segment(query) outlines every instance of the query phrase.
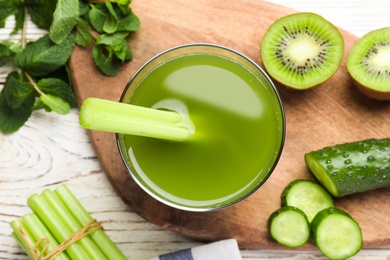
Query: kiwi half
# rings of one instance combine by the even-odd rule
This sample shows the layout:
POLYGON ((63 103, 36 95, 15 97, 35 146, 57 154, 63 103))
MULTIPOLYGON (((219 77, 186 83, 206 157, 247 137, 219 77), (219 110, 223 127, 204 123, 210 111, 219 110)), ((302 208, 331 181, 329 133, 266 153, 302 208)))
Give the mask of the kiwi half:
POLYGON ((348 56, 347 63, 347 69, 349 73, 354 80, 357 86, 363 93, 372 98, 384 100, 390 100, 390 27, 387 28, 377 29, 366 34, 360 38, 352 48, 348 56))
POLYGON ((277 20, 267 30, 262 40, 260 52, 263 63, 268 74, 275 80, 288 87, 301 90, 311 88, 320 84, 328 80, 338 69, 342 60, 344 52, 344 41, 342 35, 336 27, 324 18, 314 13, 302 12, 288 15, 277 20))

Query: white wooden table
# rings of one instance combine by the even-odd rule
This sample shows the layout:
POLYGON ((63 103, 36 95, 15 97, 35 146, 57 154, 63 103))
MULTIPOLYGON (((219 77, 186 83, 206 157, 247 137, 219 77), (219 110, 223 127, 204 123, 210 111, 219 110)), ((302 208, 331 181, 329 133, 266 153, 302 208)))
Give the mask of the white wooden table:
MULTIPOLYGON (((78 125, 78 109, 73 109, 66 117, 40 111, 35 112, 24 127, 16 133, 9 135, 0 134, 0 259, 28 259, 11 236, 11 229, 7 223, 31 211, 26 204, 26 200, 31 194, 40 192, 44 189, 52 189, 62 183, 67 184, 91 214, 102 223, 107 233, 129 259, 146 259, 164 253, 195 246, 201 243, 160 228, 144 220, 129 209, 121 200, 108 181, 96 156, 85 130, 78 125)), ((272 2, 284 5, 300 11, 309 11, 318 13, 326 18, 336 25, 359 37, 374 29, 390 26, 390 0, 333 0, 321 1, 299 0, 272 0, 272 2)), ((275 251, 257 250, 241 250, 243 259, 325 259, 318 251, 308 252, 302 252, 294 250, 275 251)), ((390 245, 373 248, 366 248, 352 259, 375 259, 390 260, 390 245)), ((27 38, 32 40, 41 36, 44 32, 29 24, 27 38)), ((12 21, 5 28, 0 30, 0 40, 10 39, 9 35, 12 21)), ((0 90, 10 67, 0 66, 0 90)))

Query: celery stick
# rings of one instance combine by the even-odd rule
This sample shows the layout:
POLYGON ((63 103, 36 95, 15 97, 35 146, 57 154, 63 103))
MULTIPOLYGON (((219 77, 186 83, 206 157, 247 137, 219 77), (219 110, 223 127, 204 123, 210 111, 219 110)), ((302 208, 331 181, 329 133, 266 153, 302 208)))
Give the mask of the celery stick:
POLYGON ((89 129, 102 131, 119 133, 157 138, 173 141, 183 141, 189 139, 193 133, 193 126, 188 126, 189 119, 185 118, 179 112, 162 110, 143 107, 117 102, 95 98, 87 98, 83 103, 80 112, 80 123, 84 128, 89 129))
MULTIPOLYGON (((41 196, 44 198, 51 208, 54 214, 61 220, 62 224, 68 228, 72 234, 80 230, 82 227, 69 211, 57 194, 50 190, 43 191, 41 196)), ((102 259, 107 259, 103 253, 95 243, 91 240, 89 236, 86 236, 77 241, 83 247, 86 252, 90 257, 89 259, 95 259, 93 260, 102 259)))
POLYGON ((21 247, 25 253, 29 256, 30 259, 33 259, 33 256, 28 247, 26 243, 26 241, 33 247, 36 241, 35 241, 33 237, 30 233, 23 225, 21 221, 21 218, 15 220, 10 222, 10 226, 11 226, 13 230, 12 234, 15 239, 21 247), (25 231, 25 239, 22 237, 20 227, 22 226, 25 231))
MULTIPOLYGON (((50 206, 43 197, 37 194, 33 194, 27 199, 27 204, 40 219, 53 235, 59 243, 61 243, 73 234, 62 222, 56 214, 55 215, 50 206)), ((65 250, 68 256, 72 259, 90 259, 88 254, 85 251, 82 245, 77 241, 71 245, 65 250)))
POLYGON ((20 237, 19 238, 16 234, 16 232, 12 232, 11 234, 20 246, 25 253, 27 254, 30 259, 34 259, 33 255, 32 255, 27 247, 27 245, 26 245, 24 240, 20 237))
MULTIPOLYGON (((91 216, 71 191, 66 185, 60 185, 53 191, 58 194, 61 199, 81 225, 85 225, 92 220, 91 216)), ((109 259, 122 260, 126 260, 126 258, 123 254, 107 235, 104 231, 100 229, 91 234, 90 236, 92 239, 100 248, 109 259)))
MULTIPOLYGON (((32 213, 23 216, 21 219, 24 229, 30 233, 32 235, 35 242, 42 238, 44 238, 48 239, 49 243, 48 244, 48 248, 45 255, 48 253, 52 252, 54 248, 56 248, 59 244, 52 235, 36 214, 32 213)), ((56 258, 54 259, 59 260, 67 260, 69 259, 65 252, 61 252, 63 253, 58 254, 56 258)), ((42 250, 43 244, 42 242, 38 250, 42 250)))

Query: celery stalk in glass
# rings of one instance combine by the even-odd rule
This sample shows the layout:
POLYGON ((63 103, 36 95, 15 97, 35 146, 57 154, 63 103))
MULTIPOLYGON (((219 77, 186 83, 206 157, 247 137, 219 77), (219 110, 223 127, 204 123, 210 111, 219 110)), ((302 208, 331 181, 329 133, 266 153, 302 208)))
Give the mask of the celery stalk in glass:
POLYGON ((182 141, 187 140, 193 135, 193 126, 188 118, 178 112, 144 107, 101 99, 95 98, 87 98, 83 103, 80 110, 80 123, 84 128, 89 129, 110 132, 119 133, 149 137, 174 141, 182 141))

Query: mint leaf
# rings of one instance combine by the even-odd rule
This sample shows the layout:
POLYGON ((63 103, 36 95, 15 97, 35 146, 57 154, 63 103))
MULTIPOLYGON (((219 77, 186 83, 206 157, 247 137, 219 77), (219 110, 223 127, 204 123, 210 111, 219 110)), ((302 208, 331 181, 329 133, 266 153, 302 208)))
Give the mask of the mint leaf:
POLYGON ((79 15, 81 16, 88 15, 89 9, 90 11, 90 6, 87 2, 79 1, 79 15))
POLYGON ((79 11, 79 0, 58 0, 56 8, 53 15, 53 21, 50 27, 49 35, 52 41, 59 44, 66 39, 73 29, 77 23, 80 14, 79 11))
POLYGON ((23 48, 17 43, 13 43, 13 44, 9 46, 9 50, 15 54, 19 53, 23 51, 23 48))
POLYGON ((57 78, 46 78, 39 80, 37 84, 40 90, 46 94, 48 94, 56 96, 60 98, 70 105, 71 107, 75 107, 77 104, 76 98, 69 84, 62 80, 57 78))
POLYGON ((133 13, 131 9, 128 5, 124 6, 120 6, 108 2, 105 4, 99 4, 93 5, 89 13, 89 19, 92 26, 97 32, 102 33, 108 33, 108 34, 121 31, 137 31, 140 27, 140 22, 137 16, 133 13))
POLYGON ((24 8, 22 9, 23 8, 19 9, 15 12, 15 26, 11 34, 12 35, 16 34, 23 26, 24 20, 25 22, 26 12, 24 8))
POLYGON ((77 30, 76 39, 76 44, 77 44, 84 47, 88 46, 92 44, 92 35, 89 28, 88 23, 82 19, 79 19, 77 24, 76 26, 77 30))
POLYGON ((102 4, 95 4, 97 5, 92 5, 90 10, 88 14, 91 26, 99 33, 103 33, 103 27, 107 16, 105 13, 105 6, 102 4))
POLYGON ((113 45, 121 45, 124 40, 125 42, 126 37, 130 34, 127 32, 117 32, 119 33, 109 34, 103 34, 99 36, 96 40, 96 44, 113 45))
POLYGON ((69 58, 74 48, 75 44, 75 36, 71 34, 60 44, 54 44, 50 39, 48 35, 46 35, 34 42, 30 42, 26 47, 21 53, 17 53, 14 58, 14 65, 19 68, 28 72, 32 76, 43 76, 50 72, 55 70, 65 64, 69 58))
POLYGON ((110 34, 121 31, 137 31, 140 26, 140 22, 138 18, 132 11, 129 6, 119 6, 110 2, 106 2, 106 4, 97 4, 92 6, 89 12, 89 20, 91 25, 97 32, 110 34))
POLYGON ((30 117, 35 100, 35 97, 31 94, 18 108, 14 109, 10 108, 7 103, 4 91, 0 92, 0 131, 4 133, 11 133, 17 131, 20 127, 24 125, 28 118, 30 117))
POLYGON ((0 42, 0 59, 11 57, 15 53, 11 50, 11 46, 14 44, 12 42, 6 41, 2 41, 4 42, 0 42))
POLYGON ((127 60, 131 60, 132 58, 132 54, 128 45, 126 38, 129 34, 128 32, 119 32, 110 35, 104 34, 98 37, 96 41, 96 43, 102 45, 106 45, 105 47, 108 51, 108 52, 113 54, 114 55, 123 62, 127 60))
POLYGON ((31 19, 33 23, 37 25, 39 28, 48 29, 49 29, 51 24, 53 20, 53 14, 55 10, 57 2, 57 0, 24 0, 24 3, 27 9, 31 19))
POLYGON ((16 22, 13 30, 11 33, 11 35, 16 33, 18 30, 22 28, 23 23, 25 16, 24 6, 22 1, 20 0, 0 0, 0 28, 4 28, 5 26, 6 21, 8 17, 13 15, 15 16, 15 20, 16 22))
POLYGON ((95 63, 103 73, 110 76, 114 76, 118 73, 120 65, 125 61, 132 59, 132 54, 128 44, 126 38, 129 34, 128 32, 119 32, 112 34, 103 34, 97 38, 96 42, 96 46, 93 48, 92 52, 95 63))
POLYGON ((116 0, 117 4, 120 6, 125 6, 126 7, 130 5, 131 1, 129 0, 116 0))
POLYGON ((50 110, 62 115, 69 113, 70 109, 70 108, 69 104, 60 98, 56 96, 49 94, 41 94, 39 100, 49 108, 48 111, 50 111, 50 110))
POLYGON ((33 85, 27 82, 25 82, 23 76, 16 72, 11 72, 7 77, 5 84, 3 89, 6 100, 7 103, 10 108, 15 109, 19 107, 30 97, 34 90, 33 85))
POLYGON ((121 63, 121 61, 113 55, 113 51, 111 50, 106 50, 103 45, 97 45, 93 47, 92 52, 93 57, 96 65, 103 73, 109 76, 114 76, 118 73, 121 63))
POLYGON ((132 12, 130 8, 129 9, 129 13, 125 14, 127 15, 121 14, 116 14, 119 16, 118 31, 135 31, 139 30, 140 26, 140 21, 138 17, 132 12))
POLYGON ((108 12, 107 13, 107 17, 105 21, 103 26, 103 30, 104 32, 109 34, 113 33, 117 31, 119 21, 113 6, 111 3, 112 2, 106 2, 106 8, 108 12))
POLYGON ((115 46, 114 51, 116 56, 123 62, 132 60, 133 56, 129 46, 127 42, 128 41, 123 41, 123 42, 121 45, 115 46))
POLYGON ((129 0, 116 0, 116 1, 118 5, 122 11, 123 13, 127 13, 128 11, 129 6, 131 1, 129 0))

